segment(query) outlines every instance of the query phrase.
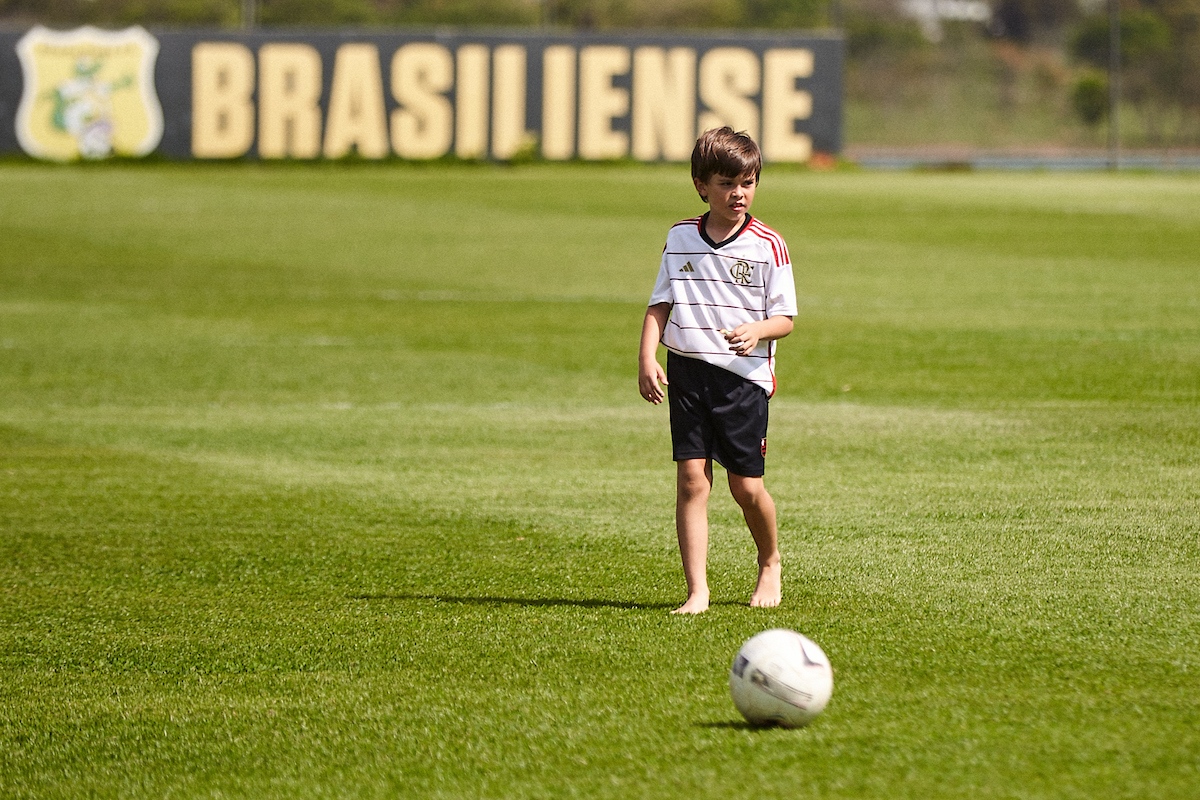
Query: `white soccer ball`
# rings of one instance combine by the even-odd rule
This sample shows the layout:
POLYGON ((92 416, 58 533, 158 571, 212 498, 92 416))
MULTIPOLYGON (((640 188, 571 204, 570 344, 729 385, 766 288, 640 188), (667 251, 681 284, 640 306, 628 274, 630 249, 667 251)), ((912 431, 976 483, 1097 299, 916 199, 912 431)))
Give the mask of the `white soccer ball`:
POLYGON ((760 633, 746 641, 735 657, 730 674, 730 690, 734 704, 749 723, 759 726, 777 725, 788 728, 805 726, 823 710, 831 697, 833 686, 832 668, 826 655, 816 643, 796 631, 785 629, 772 629, 760 633))

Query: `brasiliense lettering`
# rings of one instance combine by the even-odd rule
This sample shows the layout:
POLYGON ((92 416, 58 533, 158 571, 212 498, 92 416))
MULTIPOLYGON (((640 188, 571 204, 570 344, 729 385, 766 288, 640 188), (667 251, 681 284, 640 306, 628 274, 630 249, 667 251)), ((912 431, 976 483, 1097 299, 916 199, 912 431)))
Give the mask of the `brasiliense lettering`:
POLYGON ((312 45, 294 41, 262 44, 256 51, 243 42, 201 42, 192 47, 192 156, 199 158, 235 158, 251 155, 266 159, 341 157, 434 159, 444 156, 508 159, 536 147, 546 160, 591 159, 686 160, 698 131, 726 123, 759 138, 768 161, 804 161, 812 154, 812 138, 800 130, 813 113, 813 97, 803 84, 814 75, 814 52, 805 48, 671 47, 616 44, 550 44, 536 50, 524 44, 500 44, 409 42, 386 53, 373 43, 342 43, 329 63, 312 45), (529 73, 540 64, 535 93, 529 73), (529 130, 530 119, 540 122, 540 130, 529 130), (533 97, 541 108, 529 108, 533 97))

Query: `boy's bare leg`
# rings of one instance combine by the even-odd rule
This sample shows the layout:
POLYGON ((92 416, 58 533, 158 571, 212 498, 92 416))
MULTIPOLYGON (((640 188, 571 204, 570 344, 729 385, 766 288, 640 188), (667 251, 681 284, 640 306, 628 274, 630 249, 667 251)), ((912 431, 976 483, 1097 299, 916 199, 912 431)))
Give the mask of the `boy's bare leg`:
POLYGON ((731 493, 741 509, 756 546, 759 571, 756 585, 750 601, 751 607, 775 607, 781 604, 781 559, 778 547, 778 535, 775 503, 766 489, 762 477, 751 478, 730 473, 728 477, 731 493))
POLYGON ((690 459, 677 462, 677 488, 676 519, 677 535, 688 593, 687 601, 672 613, 679 614, 697 614, 706 611, 709 606, 709 591, 707 581, 707 554, 709 533, 708 526, 707 505, 713 480, 711 461, 704 459, 690 459))

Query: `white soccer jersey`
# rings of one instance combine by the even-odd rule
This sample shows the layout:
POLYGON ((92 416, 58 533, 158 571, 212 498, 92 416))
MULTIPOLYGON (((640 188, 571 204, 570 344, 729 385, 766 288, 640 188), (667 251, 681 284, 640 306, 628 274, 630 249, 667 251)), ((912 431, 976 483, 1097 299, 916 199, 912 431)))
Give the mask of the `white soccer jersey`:
POLYGON ((720 330, 775 316, 794 316, 798 313, 792 266, 783 237, 748 215, 744 226, 725 242, 713 243, 704 232, 704 216, 677 222, 668 233, 658 276, 649 304, 671 303, 672 307, 661 341, 668 349, 682 356, 699 359, 731 371, 761 386, 772 396, 775 390, 774 359, 775 341, 760 342, 750 354, 734 355, 720 330))

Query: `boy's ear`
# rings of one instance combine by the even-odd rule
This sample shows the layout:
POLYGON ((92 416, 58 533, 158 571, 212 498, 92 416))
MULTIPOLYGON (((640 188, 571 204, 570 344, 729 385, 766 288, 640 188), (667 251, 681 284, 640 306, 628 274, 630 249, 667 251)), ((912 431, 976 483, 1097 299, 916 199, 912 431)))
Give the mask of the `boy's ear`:
POLYGON ((708 199, 704 190, 705 184, 698 178, 693 177, 693 180, 695 188, 703 202, 707 203, 708 199))

